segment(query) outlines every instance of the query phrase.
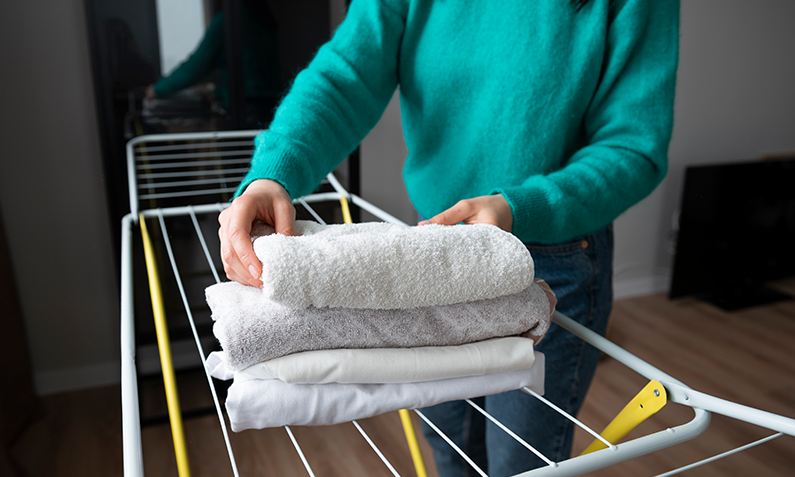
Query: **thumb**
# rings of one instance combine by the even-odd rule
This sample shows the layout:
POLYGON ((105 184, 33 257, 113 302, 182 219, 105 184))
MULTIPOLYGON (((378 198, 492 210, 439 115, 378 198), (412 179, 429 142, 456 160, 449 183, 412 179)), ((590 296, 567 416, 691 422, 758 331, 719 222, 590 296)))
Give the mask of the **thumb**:
POLYGON ((295 209, 291 201, 280 201, 274 205, 274 224, 275 232, 286 236, 295 236, 295 209))

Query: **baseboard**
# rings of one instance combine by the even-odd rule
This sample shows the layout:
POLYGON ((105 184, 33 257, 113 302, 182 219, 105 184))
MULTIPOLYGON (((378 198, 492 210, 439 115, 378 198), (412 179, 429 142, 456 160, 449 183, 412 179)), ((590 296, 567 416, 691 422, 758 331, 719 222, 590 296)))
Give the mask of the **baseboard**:
MULTIPOLYGON (((120 384, 121 378, 121 366, 119 361, 115 361, 92 365, 35 373, 34 380, 36 395, 42 396, 103 386, 120 384)), ((198 366, 201 362, 194 341, 172 343, 171 351, 174 369, 178 370, 198 366)), ((138 348, 137 353, 136 364, 139 374, 144 375, 160 373, 160 366, 159 355, 155 345, 138 348)), ((206 353, 215 338, 211 338, 203 344, 206 353)))
POLYGON ((615 279, 613 285, 614 299, 616 300, 638 296, 668 292, 670 284, 670 275, 652 275, 633 278, 615 279))
MULTIPOLYGON (((172 342, 171 346, 172 362, 175 370, 197 367, 201 365, 201 360, 196 348, 195 341, 172 342)), ((137 350, 136 362, 137 370, 140 375, 160 374, 161 370, 159 352, 156 345, 141 347, 137 350)), ((201 340, 204 353, 208 354, 211 347, 217 342, 214 337, 201 340)))
POLYGON ((120 382, 121 371, 119 362, 118 361, 52 371, 38 372, 34 374, 34 382, 37 395, 41 396, 102 386, 116 384, 120 382))

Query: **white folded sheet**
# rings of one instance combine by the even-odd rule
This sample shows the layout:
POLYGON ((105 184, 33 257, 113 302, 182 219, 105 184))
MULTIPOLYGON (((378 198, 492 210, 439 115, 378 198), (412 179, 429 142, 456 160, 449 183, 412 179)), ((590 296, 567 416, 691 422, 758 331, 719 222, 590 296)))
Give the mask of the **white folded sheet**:
POLYGON ((344 349, 309 351, 294 354, 256 364, 236 372, 227 365, 224 352, 212 352, 205 362, 212 375, 219 379, 229 379, 233 376, 238 381, 253 379, 275 379, 294 384, 345 383, 402 383, 430 381, 457 377, 472 376, 531 368, 535 359, 532 340, 518 337, 507 337, 456 346, 439 346, 412 348, 376 349, 344 349))
POLYGON ((279 380, 235 380, 229 389, 226 404, 232 430, 238 432, 247 429, 257 429, 290 425, 331 425, 369 417, 396 410, 420 408, 450 401, 500 393, 527 386, 539 393, 543 394, 544 370, 544 356, 538 352, 535 365, 529 369, 484 375, 414 383, 364 384, 289 384, 279 380))
POLYGON ((262 276, 263 292, 267 298, 291 308, 332 307, 391 309, 437 306, 491 298, 520 292, 530 286, 534 276, 533 261, 529 252, 519 239, 495 226, 483 224, 447 226, 433 225, 406 227, 380 222, 353 224, 323 225, 307 221, 296 221, 296 236, 290 237, 274 233, 274 228, 259 222, 252 231, 254 249, 263 266, 262 276))
POLYGON ((233 282, 224 282, 206 288, 206 298, 215 321, 213 331, 226 353, 228 365, 237 370, 297 352, 329 349, 404 348, 459 345, 497 337, 522 335, 538 340, 547 332, 554 303, 554 297, 544 282, 538 281, 519 293, 495 298, 451 305, 397 310, 381 310, 338 308, 317 308, 295 309, 283 306, 267 299, 258 289, 233 282))

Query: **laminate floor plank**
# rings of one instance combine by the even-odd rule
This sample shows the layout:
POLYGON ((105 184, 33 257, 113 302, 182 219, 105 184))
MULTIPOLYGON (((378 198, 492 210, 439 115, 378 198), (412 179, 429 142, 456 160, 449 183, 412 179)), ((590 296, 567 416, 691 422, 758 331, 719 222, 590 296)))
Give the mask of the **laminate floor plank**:
MULTIPOLYGON (((795 417, 795 300, 727 313, 711 305, 692 299, 670 301, 665 295, 651 295, 616 301, 608 334, 613 342, 699 391, 786 416, 795 417)), ((42 413, 12 447, 12 455, 29 477, 122 476, 120 388, 109 386, 42 397, 42 413)), ((691 441, 590 474, 598 477, 651 476, 697 461, 770 435, 770 431, 720 415, 714 415, 708 431, 691 441)), ((351 422, 334 426, 291 428, 317 477, 392 475, 351 422)), ((297 476, 308 475, 284 428, 229 433, 241 476, 297 476)), ((647 382, 645 378, 609 357, 602 358, 579 419, 599 432, 647 382)), ((777 476, 795 475, 795 437, 786 436, 683 474, 702 477, 777 476)), ((214 413, 184 421, 192 475, 196 477, 232 475, 217 417, 214 413)), ((413 466, 397 412, 358 422, 401 476, 414 476, 413 466)), ((144 427, 142 435, 146 477, 176 476, 176 462, 168 423, 144 427)), ((692 409, 671 402, 627 436, 627 440, 679 425, 693 418, 692 409)), ((185 411, 212 405, 204 375, 187 373, 179 377, 180 400, 185 411)), ((151 379, 140 382, 142 416, 153 417, 166 412, 161 380, 151 379)), ((573 452, 581 452, 592 440, 590 434, 576 430, 573 452)), ((436 477, 429 445, 420 437, 420 443, 431 477, 436 477)), ((795 293, 795 278, 777 282, 774 287, 795 293)), ((412 413, 417 430, 419 417, 412 413)))
MULTIPOLYGON (((697 390, 728 400, 795 418, 795 300, 729 312, 693 299, 671 301, 664 295, 649 295, 615 302, 608 337, 620 346, 697 390)), ((727 417, 713 414, 710 428, 697 439, 591 474, 597 476, 652 476, 721 453, 770 435, 771 431, 727 417)), ((586 424, 602 429, 645 384, 645 379, 611 358, 602 359, 580 416, 586 424)), ((760 446, 689 471, 681 475, 712 476, 780 476, 795 475, 795 437, 784 436, 760 446)), ((678 425, 692 418, 692 411, 685 406, 671 403, 628 435, 629 439, 678 425)), ((575 435, 575 452, 581 451, 592 439, 579 429, 575 435)), ((792 293, 795 289, 795 280, 789 279, 777 283, 779 288, 792 293)))

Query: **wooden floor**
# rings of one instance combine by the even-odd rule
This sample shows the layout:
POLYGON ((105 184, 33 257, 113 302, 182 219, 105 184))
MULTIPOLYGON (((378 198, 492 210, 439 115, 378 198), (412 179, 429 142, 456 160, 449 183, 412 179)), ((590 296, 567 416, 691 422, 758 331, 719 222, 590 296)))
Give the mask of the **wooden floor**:
MULTIPOLYGON (((795 418, 795 300, 728 313, 704 303, 688 299, 672 302, 661 294, 616 301, 608 337, 619 345, 694 388, 719 397, 795 418)), ((11 449, 23 474, 32 477, 122 476, 120 391, 118 385, 44 397, 41 415, 11 449)), ((317 476, 387 476, 391 474, 351 423, 317 428, 296 427, 292 428, 317 476)), ((720 453, 768 435, 772 432, 715 414, 706 433, 692 441, 591 474, 597 476, 651 476, 720 453)), ((307 475, 284 429, 256 430, 230 436, 241 476, 282 476, 307 475)), ((645 384, 645 379, 612 359, 604 358, 601 363, 580 417, 587 424, 600 431, 645 384)), ((696 476, 795 476, 795 437, 784 436, 774 441, 682 474, 696 476)), ((216 416, 188 419, 185 424, 192 476, 232 475, 216 416)), ((396 412, 362 421, 361 425, 402 476, 415 475, 396 412)), ((169 429, 165 424, 145 427, 142 434, 146 476, 176 476, 176 469, 169 429)), ((688 407, 670 404, 630 434, 628 439, 684 423, 694 415, 688 407)), ((187 377, 180 381, 181 399, 185 410, 204 405, 210 399, 203 376, 187 377)), ((156 380, 142 383, 142 407, 144 414, 157 415, 162 412, 162 389, 156 380)), ((575 436, 575 454, 582 450, 591 440, 580 430, 575 436)), ((795 293, 795 278, 778 283, 780 287, 795 293)), ((425 459, 431 461, 429 448, 422 442, 425 459)))
MULTIPOLYGON (((665 295, 653 295, 615 302, 608 338, 620 346, 695 389, 724 399, 795 418, 795 300, 727 313, 709 304, 691 299, 670 302, 665 295)), ((640 476, 655 475, 729 450, 767 436, 774 432, 714 414, 709 429, 695 440, 591 474, 595 476, 640 476)), ((580 419, 600 431, 646 383, 645 379, 614 360, 603 359, 580 415, 580 419)), ((795 476, 795 437, 783 436, 773 441, 682 474, 698 476, 795 476)), ((689 408, 671 403, 642 424, 628 439, 678 425, 692 419, 693 413, 689 408)), ((795 278, 776 282, 775 287, 795 295, 795 278)), ((581 450, 591 441, 580 429, 575 438, 574 452, 581 450)))

